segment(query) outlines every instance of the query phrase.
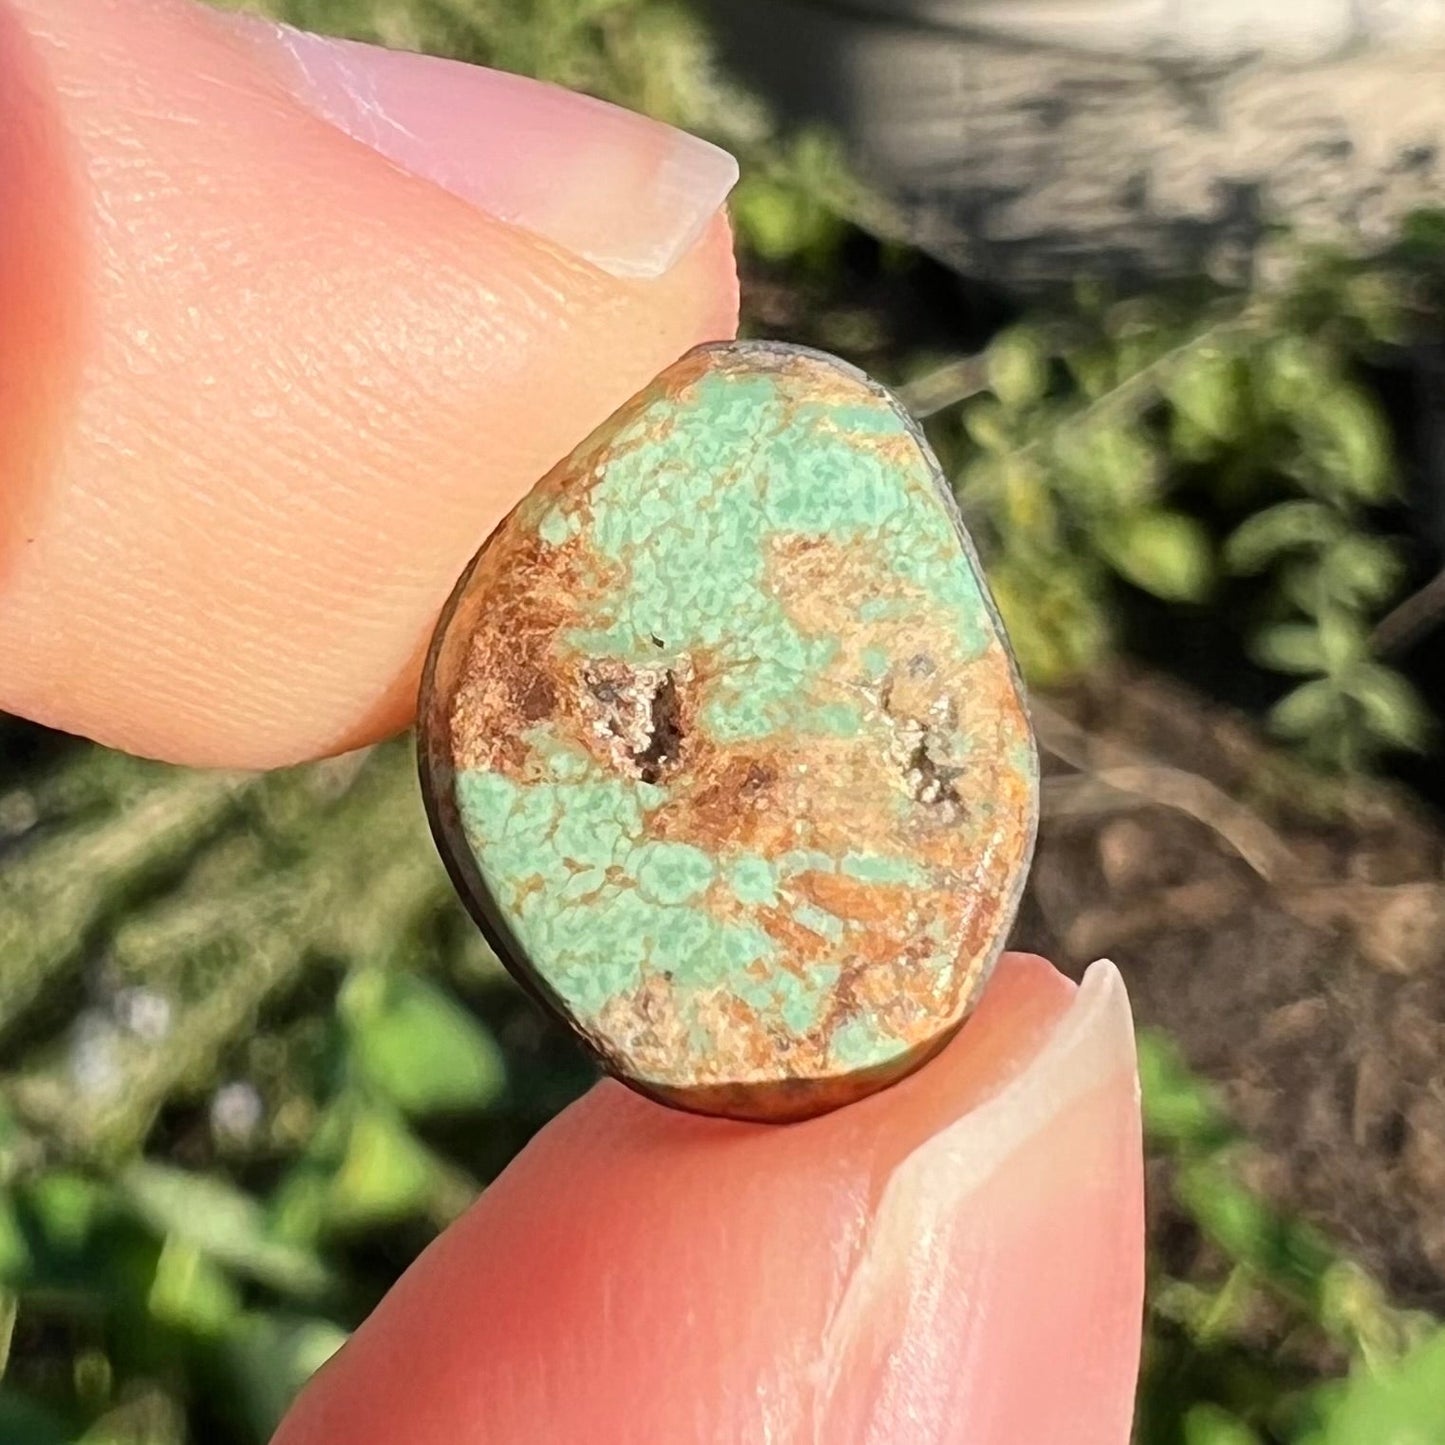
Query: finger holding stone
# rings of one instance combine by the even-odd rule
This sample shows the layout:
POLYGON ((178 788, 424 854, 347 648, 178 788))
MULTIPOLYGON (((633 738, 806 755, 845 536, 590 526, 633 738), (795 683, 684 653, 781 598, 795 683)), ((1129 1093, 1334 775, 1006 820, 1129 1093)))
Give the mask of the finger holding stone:
POLYGON ((409 721, 425 637, 459 570, 508 506, 619 403, 695 341, 732 334, 737 287, 721 205, 736 168, 714 147, 579 96, 467 66, 321 41, 177 0, 0 0, 0 191, 7 219, 0 240, 0 613, 0 706, 131 750, 193 763, 271 766, 369 741, 409 721))

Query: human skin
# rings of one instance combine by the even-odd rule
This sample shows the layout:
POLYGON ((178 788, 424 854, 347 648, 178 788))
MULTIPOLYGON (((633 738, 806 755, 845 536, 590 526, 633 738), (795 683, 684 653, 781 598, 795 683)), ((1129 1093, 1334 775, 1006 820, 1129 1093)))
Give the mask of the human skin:
MULTIPOLYGON (((470 554, 521 494, 613 408, 694 343, 733 334, 738 296, 722 202, 733 175, 728 159, 655 125, 507 77, 318 43, 227 19, 181 0, 0 0, 0 707, 139 753, 195 765, 274 767, 377 740, 410 722, 421 654, 439 608, 470 554)), ((941 1056, 895 1088, 821 1119, 783 1128, 682 1117, 605 1082, 562 1115, 415 1267, 301 1398, 277 1439, 285 1444, 605 1440, 1123 1445, 1128 1436, 1142 1295, 1142 1184, 1132 1030, 1118 974, 1100 964, 1078 990, 1040 960, 1006 957, 975 1016, 941 1056)))

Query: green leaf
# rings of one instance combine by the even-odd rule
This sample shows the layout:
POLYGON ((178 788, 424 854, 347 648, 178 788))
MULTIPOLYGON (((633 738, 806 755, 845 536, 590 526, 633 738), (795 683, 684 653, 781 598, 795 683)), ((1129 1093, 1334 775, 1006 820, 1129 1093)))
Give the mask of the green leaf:
POLYGON ((75 1445, 187 1445, 188 1432, 181 1403, 167 1391, 147 1382, 119 1399, 76 1440, 75 1445))
POLYGON ((1376 403, 1358 387, 1341 384, 1320 397, 1312 414, 1300 432, 1308 454, 1346 494, 1365 502, 1383 502, 1395 492, 1393 461, 1388 427, 1376 403))
POLYGON ((123 1170, 118 1180, 122 1194, 135 1213, 163 1234, 193 1245, 209 1259, 288 1294, 304 1297, 319 1296, 332 1286, 331 1273, 313 1251, 271 1237, 263 1210, 257 1202, 222 1179, 139 1160, 123 1170))
POLYGON ((1322 1391, 1322 1402, 1326 1423, 1308 1445, 1416 1445, 1435 1445, 1445 1437, 1445 1331, 1438 1331, 1415 1348, 1398 1363, 1373 1370, 1357 1366, 1346 1384, 1322 1391))
POLYGON ((1341 605, 1351 608, 1375 606, 1386 601, 1399 589, 1405 569, 1394 547, 1381 539, 1358 533, 1345 535, 1329 547, 1322 557, 1322 581, 1329 595, 1341 605))
POLYGON ((1063 475, 1056 485, 1062 497, 1083 511, 1110 515, 1144 506, 1158 492, 1162 461, 1148 437, 1134 423, 1091 420, 1078 424, 1066 424, 1058 431, 1052 450, 1054 461, 1063 475))
POLYGON ((975 400, 965 408, 962 419, 965 432, 971 441, 983 451, 996 454, 1008 451, 1013 445, 1009 415, 995 397, 985 396, 975 400))
POLYGON ((1224 544, 1224 561, 1230 571, 1245 576, 1262 572, 1283 552, 1306 547, 1320 547, 1336 542, 1346 533, 1347 524, 1338 512, 1324 503, 1310 500, 1296 500, 1278 504, 1251 516, 1234 531, 1224 544))
POLYGON ((1341 684, 1346 692, 1359 703, 1374 737, 1388 745, 1410 751, 1424 751, 1432 732, 1432 717, 1416 691, 1403 676, 1378 663, 1368 662, 1354 667, 1341 684))
POLYGON ((1322 1280, 1336 1258, 1321 1236, 1307 1226, 1275 1212, 1267 1203, 1240 1184, 1225 1155, 1218 1154, 1181 1164, 1174 1183, 1177 1196, 1207 1234, 1233 1261, 1250 1267, 1277 1288, 1311 1309, 1317 1309, 1322 1280))
POLYGON ((13 1199, 7 1191, 0 1190, 0 1288, 23 1279, 30 1271, 32 1263, 30 1247, 15 1209, 13 1199))
POLYGON ((1212 580, 1213 564, 1210 535, 1198 521, 1183 514, 1163 511, 1145 511, 1121 518, 1116 525, 1099 529, 1095 537, 1109 563, 1129 581, 1165 601, 1198 601, 1208 594, 1212 580))
POLYGON ((1372 270, 1360 272, 1346 281, 1341 298, 1342 309, 1358 319, 1371 339, 1391 345, 1403 345, 1408 338, 1404 290, 1397 279, 1387 273, 1372 270))
MULTIPOLYGON (((293 1165, 276 1188, 267 1206, 268 1228, 273 1237, 292 1243, 312 1245, 322 1237, 326 1220, 326 1202, 331 1170, 317 1157, 304 1157, 293 1165)), ((322 1152, 313 1148, 313 1155, 322 1152)))
POLYGON ((1337 387, 1338 367, 1328 350, 1312 338, 1287 333, 1273 339, 1258 352, 1256 358, 1256 390, 1262 402, 1280 413, 1283 419, 1290 420, 1313 412, 1322 389, 1337 387))
POLYGON ((1025 462, 1005 457, 997 460, 999 492, 999 503, 995 515, 996 524, 1007 537, 1009 545, 1016 549, 1026 547, 1053 550, 1059 545, 1059 518, 1054 499, 1038 470, 1025 462))
POLYGON ((1063 359, 1083 395, 1090 400, 1098 400, 1118 384, 1117 359, 1111 349, 1096 347, 1066 353, 1063 359))
POLYGON ((1278 588, 1282 596, 1306 616, 1313 617, 1330 606, 1330 597, 1324 582, 1323 566, 1318 556, 1287 562, 1279 568, 1276 577, 1278 588))
POLYGON ((1368 654, 1368 639, 1359 620, 1356 616, 1337 607, 1330 607, 1322 610, 1317 620, 1318 636, 1325 667, 1329 673, 1339 676, 1352 668, 1368 654))
POLYGON ((1408 248, 1415 260, 1426 262, 1436 262, 1445 258, 1445 208, 1437 207, 1422 207, 1403 218, 1400 238, 1402 246, 1408 248))
POLYGON ((1394 1360, 1435 1331, 1438 1322, 1422 1312, 1408 1312, 1394 1308, 1385 1287, 1352 1259, 1340 1258, 1326 1269, 1319 1283, 1318 1320, 1327 1335, 1345 1344, 1353 1354, 1367 1361, 1394 1360))
POLYGON ((353 975, 340 997, 356 1062, 364 1079, 406 1112, 415 1115, 483 1109, 497 1098, 505 1085, 505 1061, 498 1046, 475 1018, 440 989, 416 975, 370 970, 353 975))
POLYGON ((744 176, 730 197, 729 210, 742 244, 767 261, 784 262, 825 252, 842 235, 843 226, 835 212, 798 186, 754 171, 744 176))
POLYGON ((1332 680, 1318 679, 1304 684, 1288 694, 1272 708, 1269 717, 1270 726, 1283 737, 1299 740, 1308 738, 1339 721, 1342 711, 1340 694, 1332 680))
POLYGON ((1237 438, 1245 426, 1247 417, 1246 396, 1247 378, 1236 355, 1222 349, 1217 343, 1192 350, 1173 370, 1163 388, 1165 397, 1194 428, 1215 441, 1227 442, 1237 438))
POLYGON ((438 1164, 400 1118, 377 1110, 364 1110, 352 1119, 345 1156, 326 1193, 327 1220, 336 1228, 351 1229, 407 1218, 425 1211, 438 1183, 438 1164))
POLYGON ((1023 410, 1038 403, 1047 393, 1049 382, 1049 358, 1042 341, 1035 331, 1025 327, 1014 327, 1000 334, 988 347, 985 358, 988 385, 1000 402, 1010 410, 1023 410))
POLYGON ((1259 1436, 1236 1416, 1211 1404, 1202 1404, 1190 1409, 1185 1417, 1183 1437, 1185 1445, 1259 1445, 1259 1436))
POLYGON ((28 1190, 28 1200, 40 1223, 45 1244, 58 1255, 74 1254, 84 1248, 96 1224, 105 1211, 107 1203, 106 1192, 101 1185, 81 1175, 58 1169, 37 1178, 28 1190))
POLYGON ((1065 556, 1052 559, 1046 571, 1021 565, 1013 554, 1006 560, 998 560, 989 568, 989 579, 1025 677, 1037 685, 1061 684, 1096 666, 1109 648, 1108 615, 1097 579, 1077 559, 1065 556))
POLYGON ((1171 1037, 1155 1029, 1141 1030, 1138 1040, 1138 1063, 1145 1130, 1152 1139, 1174 1147, 1215 1148, 1234 1136, 1233 1128, 1208 1085, 1190 1072, 1171 1037))
POLYGON ((154 1318, 169 1325, 200 1334, 217 1334, 239 1312, 239 1298, 235 1288, 223 1272, 212 1263, 195 1243, 171 1235, 165 1240, 156 1263, 155 1272, 147 1300, 148 1309, 154 1318))
POLYGON ((269 1439, 300 1388, 346 1341, 346 1332, 328 1319, 258 1311, 247 1314, 236 1321, 223 1343, 221 1355, 241 1408, 257 1440, 269 1439))
POLYGON ((1264 666, 1280 672, 1307 675, 1320 673, 1326 670, 1325 656, 1318 628, 1310 624, 1284 623, 1263 629, 1253 640, 1250 651, 1255 660, 1264 666))

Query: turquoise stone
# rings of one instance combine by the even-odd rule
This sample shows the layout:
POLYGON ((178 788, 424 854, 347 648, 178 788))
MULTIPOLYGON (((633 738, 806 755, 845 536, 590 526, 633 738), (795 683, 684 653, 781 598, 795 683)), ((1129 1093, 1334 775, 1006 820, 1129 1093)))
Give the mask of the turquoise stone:
POLYGON ((492 535, 458 585, 438 628, 423 685, 420 747, 424 787, 439 846, 466 901, 507 965, 620 1078, 657 1099, 704 1112, 781 1121, 831 1109, 899 1078, 939 1048, 971 1009, 1014 916, 1037 826, 1037 759, 1016 670, 975 556, 933 455, 898 401, 851 367, 814 351, 762 342, 703 346, 675 364, 547 475, 492 535))

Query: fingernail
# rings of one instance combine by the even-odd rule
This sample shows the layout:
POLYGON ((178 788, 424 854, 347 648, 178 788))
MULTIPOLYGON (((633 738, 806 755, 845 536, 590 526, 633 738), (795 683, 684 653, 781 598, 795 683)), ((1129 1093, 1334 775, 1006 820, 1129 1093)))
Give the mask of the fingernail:
POLYGON ((939 1163, 947 1163, 950 1183, 956 1190, 976 1187, 1029 1140, 1041 1132, 1080 1099, 1124 1073, 1135 1080, 1137 1066, 1132 1017, 1124 982, 1114 962, 1102 959, 1088 967, 1069 1009, 1029 1068, 993 1098, 936 1135, 900 1166, 899 1175, 921 1160, 930 1174, 939 1163))
POLYGON ((888 1181, 875 1222, 875 1244, 883 1258, 907 1257, 911 1246, 907 1244, 908 1218, 952 1209, 958 1200, 982 1189, 1022 1151, 1072 1112, 1084 1099, 1112 1083, 1126 1080, 1137 1101, 1137 1067, 1132 1018, 1125 987, 1116 965, 1104 959, 1089 967, 1069 1008, 1029 1067, 997 1094, 928 1139, 898 1165, 888 1181), (899 1238, 888 1240, 889 1229, 899 1229, 899 1238))
POLYGON ((916 1147, 887 1177, 866 1239, 831 1319, 818 1370, 830 1428, 823 1436, 862 1439, 1009 1441, 1119 1442, 1128 1435, 1143 1295, 1142 1156, 1133 1034, 1127 997, 1116 967, 1104 961, 1089 969, 1070 1007, 1030 1065, 995 1094, 916 1147), (1073 1418, 1086 1401, 1090 1417, 1073 1418))
POLYGON ((490 215, 538 235, 618 277, 642 279, 661 275, 671 268, 698 238, 737 181, 737 163, 728 153, 689 134, 610 104, 511 74, 448 60, 315 35, 254 17, 228 19, 274 55, 279 78, 307 108, 402 168, 464 199, 490 215))
MULTIPOLYGON (((1143 1231, 1140 1183, 1139 1092, 1129 1000, 1116 966, 1106 961, 1091 965, 1072 1003, 1032 1062, 994 1095, 915 1147, 884 1182, 870 1232, 834 1316, 821 1365, 822 1382, 835 1410, 858 1410, 858 1395, 882 1399, 898 1360, 911 1354, 899 1341, 916 1342, 920 1359, 937 1349, 945 1359, 978 1361, 977 1321, 991 1318, 991 1329, 1007 1341, 1009 1316, 1032 1311, 1035 1330, 1044 1329, 1039 1311, 1067 1306, 1118 1338, 1129 1338, 1142 1290, 1130 1237, 1143 1231), (1093 1247, 1106 1245, 1099 1256, 1118 1268, 1085 1284, 1083 1270, 1093 1247), (1068 1233, 1082 1223, 1111 1236, 1105 1240, 1068 1233), (975 1288, 949 1287, 948 1272, 954 1268, 975 1288), (1049 1226, 1038 1215, 1055 1218, 1063 1208, 1070 1220, 1049 1226), (995 1299, 981 1296, 1002 1283, 1008 1287, 995 1299)), ((1122 1395, 1116 1405, 1126 1420, 1130 1401, 1122 1395)), ((1017 1439, 1057 1438, 1025 1431, 1017 1439)), ((995 1434, 982 1428, 977 1438, 993 1441, 995 1434)), ((916 1439, 936 1438, 920 1427, 916 1439)))

